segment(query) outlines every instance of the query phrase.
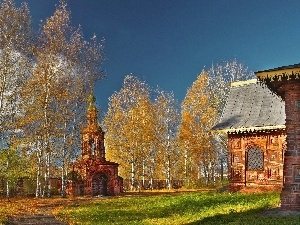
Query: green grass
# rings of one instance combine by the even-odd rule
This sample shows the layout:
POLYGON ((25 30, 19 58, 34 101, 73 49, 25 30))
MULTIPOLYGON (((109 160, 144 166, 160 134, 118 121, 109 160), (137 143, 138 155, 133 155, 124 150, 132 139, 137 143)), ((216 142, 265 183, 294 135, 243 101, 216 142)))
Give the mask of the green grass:
POLYGON ((205 192, 196 192, 186 193, 167 194, 143 196, 135 195, 129 195, 116 198, 110 198, 98 200, 87 204, 69 206, 57 212, 57 216, 72 224, 123 224, 127 225, 134 224, 212 224, 249 224, 254 225, 259 224, 264 225, 268 224, 272 225, 277 224, 300 224, 300 216, 294 217, 275 217, 266 216, 262 213, 267 210, 278 206, 279 202, 279 193, 267 193, 245 194, 236 193, 232 194, 227 193, 205 192))

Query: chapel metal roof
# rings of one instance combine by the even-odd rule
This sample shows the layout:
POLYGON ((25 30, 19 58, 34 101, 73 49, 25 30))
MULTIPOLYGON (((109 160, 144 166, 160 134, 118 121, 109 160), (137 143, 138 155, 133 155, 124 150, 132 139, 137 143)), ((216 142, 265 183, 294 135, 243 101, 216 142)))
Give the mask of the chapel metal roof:
POLYGON ((259 83, 255 79, 241 82, 232 83, 225 107, 221 118, 218 124, 212 129, 216 130, 220 130, 228 132, 239 132, 264 130, 285 129, 285 108, 284 103, 280 97, 274 94, 263 84, 259 83))

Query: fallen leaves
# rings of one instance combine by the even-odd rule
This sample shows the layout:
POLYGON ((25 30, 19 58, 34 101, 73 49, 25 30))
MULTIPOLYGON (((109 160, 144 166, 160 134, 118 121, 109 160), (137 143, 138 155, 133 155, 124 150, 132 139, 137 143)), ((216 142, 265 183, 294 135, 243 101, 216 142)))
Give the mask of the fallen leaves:
POLYGON ((67 205, 73 204, 77 204, 80 202, 88 202, 92 199, 89 197, 67 198, 54 197, 52 198, 12 198, 8 202, 6 198, 0 198, 0 223, 4 221, 9 217, 18 217, 26 215, 43 214, 50 214, 54 213, 60 208, 67 205))

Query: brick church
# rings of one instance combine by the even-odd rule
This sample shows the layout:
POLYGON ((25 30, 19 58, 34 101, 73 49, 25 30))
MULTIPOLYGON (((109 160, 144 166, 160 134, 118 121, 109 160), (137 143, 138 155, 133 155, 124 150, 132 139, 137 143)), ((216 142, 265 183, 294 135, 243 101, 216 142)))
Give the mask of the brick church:
POLYGON ((123 179, 118 176, 118 163, 107 161, 105 157, 104 134, 98 122, 98 111, 95 105, 95 97, 91 94, 88 99, 89 105, 87 111, 87 126, 83 128, 81 133, 82 137, 82 155, 71 165, 71 169, 67 191, 71 195, 91 195, 95 196, 102 195, 118 195, 123 190, 123 179))

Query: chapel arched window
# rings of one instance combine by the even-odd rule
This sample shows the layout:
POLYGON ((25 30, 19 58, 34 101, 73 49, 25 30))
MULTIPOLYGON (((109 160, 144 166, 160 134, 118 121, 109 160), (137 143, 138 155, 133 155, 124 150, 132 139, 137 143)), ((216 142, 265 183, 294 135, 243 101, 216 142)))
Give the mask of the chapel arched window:
POLYGON ((252 147, 248 150, 247 155, 247 169, 250 170, 263 170, 264 168, 264 162, 263 164, 264 158, 264 154, 262 150, 260 148, 256 147, 252 147))

